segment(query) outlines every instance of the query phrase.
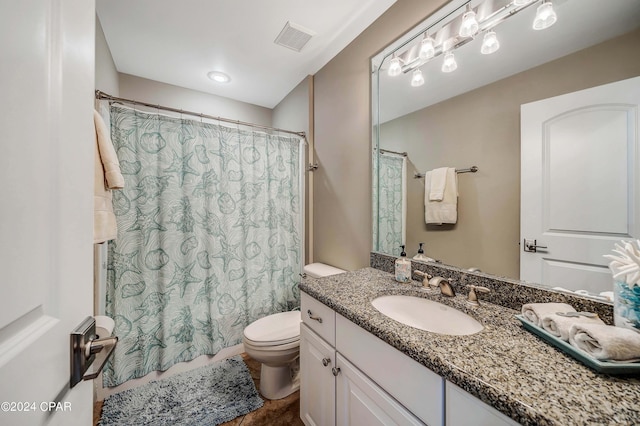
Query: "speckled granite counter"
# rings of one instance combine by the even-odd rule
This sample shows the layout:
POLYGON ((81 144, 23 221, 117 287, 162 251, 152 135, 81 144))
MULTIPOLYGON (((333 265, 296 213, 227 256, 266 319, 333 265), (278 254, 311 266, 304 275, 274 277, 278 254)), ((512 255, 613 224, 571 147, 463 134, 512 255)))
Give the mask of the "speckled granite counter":
POLYGON ((618 378, 597 373, 526 331, 514 316, 519 311, 486 302, 475 308, 466 306, 466 291, 454 298, 431 294, 421 288, 395 282, 391 274, 372 267, 320 279, 306 278, 300 285, 300 289, 433 371, 524 425, 598 425, 611 424, 640 425, 640 380, 635 378, 618 378), (452 306, 472 316, 482 323, 484 328, 481 332, 468 336, 451 336, 427 332, 398 323, 377 311, 370 303, 376 297, 389 294, 400 294, 421 296, 452 306))

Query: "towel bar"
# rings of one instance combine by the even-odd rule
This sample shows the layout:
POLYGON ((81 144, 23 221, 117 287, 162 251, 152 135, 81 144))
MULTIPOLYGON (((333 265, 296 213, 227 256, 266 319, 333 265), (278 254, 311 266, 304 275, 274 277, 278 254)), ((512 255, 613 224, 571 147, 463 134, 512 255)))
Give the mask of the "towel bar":
MULTIPOLYGON (((460 169, 456 169, 456 173, 475 173, 479 170, 477 166, 473 166, 469 168, 460 169)), ((425 173, 420 173, 416 172, 414 175, 415 180, 416 179, 425 177, 425 173)))

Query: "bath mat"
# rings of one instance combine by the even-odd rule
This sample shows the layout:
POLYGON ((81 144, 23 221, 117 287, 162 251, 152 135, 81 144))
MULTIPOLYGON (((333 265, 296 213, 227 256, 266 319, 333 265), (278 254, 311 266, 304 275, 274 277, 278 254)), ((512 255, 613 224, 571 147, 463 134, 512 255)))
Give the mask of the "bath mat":
POLYGON ((151 382, 142 386, 115 394, 104 401, 102 416, 99 424, 103 426, 146 425, 162 426, 217 425, 260 408, 264 403, 257 391, 247 368, 241 357, 238 355, 217 363, 179 374, 168 378, 151 382))

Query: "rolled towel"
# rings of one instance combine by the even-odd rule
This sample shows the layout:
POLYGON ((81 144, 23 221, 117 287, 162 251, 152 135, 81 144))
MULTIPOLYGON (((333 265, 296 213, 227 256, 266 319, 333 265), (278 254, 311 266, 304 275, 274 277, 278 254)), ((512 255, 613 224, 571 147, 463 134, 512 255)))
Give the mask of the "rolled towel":
POLYGON ((573 324, 582 324, 586 323, 593 324, 605 324, 600 318, 596 317, 594 318, 582 316, 572 317, 561 316, 556 313, 552 313, 544 316, 542 319, 542 328, 551 334, 565 341, 569 341, 569 332, 573 324))
POLYGON ((575 324, 571 327, 569 341, 571 345, 582 350, 594 358, 601 360, 624 361, 637 361, 640 357, 640 334, 630 329, 600 324, 581 324, 575 324))
POLYGON ((541 327, 542 318, 550 314, 560 312, 575 312, 575 310, 572 306, 565 303, 530 303, 522 305, 522 315, 529 321, 539 327, 541 327))

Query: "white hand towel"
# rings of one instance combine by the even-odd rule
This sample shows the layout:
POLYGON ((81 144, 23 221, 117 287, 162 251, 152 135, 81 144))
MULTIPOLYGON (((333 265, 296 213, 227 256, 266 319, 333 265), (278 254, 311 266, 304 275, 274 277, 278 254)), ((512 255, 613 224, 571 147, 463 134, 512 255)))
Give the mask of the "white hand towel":
POLYGON ((574 324, 605 324, 599 317, 591 318, 582 316, 576 317, 567 317, 559 315, 555 313, 551 313, 542 318, 542 328, 551 334, 565 341, 569 341, 569 331, 574 324))
POLYGON ((624 361, 634 361, 640 359, 640 333, 634 331, 626 328, 599 324, 584 324, 575 324, 571 327, 569 341, 571 345, 582 350, 594 358, 601 360, 624 361))
POLYGON ((430 201, 431 184, 433 177, 433 171, 425 173, 425 195, 424 199, 425 205, 425 220, 426 224, 455 224, 457 221, 457 200, 458 196, 457 183, 457 175, 454 168, 447 168, 446 173, 446 180, 443 197, 442 201, 430 201))
POLYGON ((550 314, 560 312, 575 312, 575 310, 572 306, 565 303, 531 303, 522 305, 522 315, 529 321, 539 327, 541 327, 542 318, 550 314))
POLYGON ((445 188, 447 181, 447 174, 448 168, 444 167, 442 168, 438 168, 431 171, 431 175, 429 195, 429 201, 442 201, 444 197, 445 188))

